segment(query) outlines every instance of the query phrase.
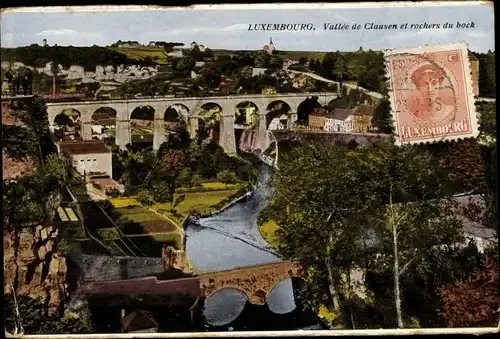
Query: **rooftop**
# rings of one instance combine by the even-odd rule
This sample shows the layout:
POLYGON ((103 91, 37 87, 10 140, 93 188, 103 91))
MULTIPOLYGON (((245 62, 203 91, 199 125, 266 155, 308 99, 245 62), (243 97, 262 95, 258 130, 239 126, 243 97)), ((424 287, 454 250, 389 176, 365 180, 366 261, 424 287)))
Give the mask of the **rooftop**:
POLYGON ((310 114, 310 115, 315 116, 326 116, 328 115, 328 111, 325 109, 314 109, 310 114))
POLYGON ((356 109, 337 109, 339 108, 335 109, 334 108, 333 112, 329 113, 327 117, 333 119, 341 120, 343 121, 347 119, 347 118, 355 113, 356 109))
POLYGON ((149 311, 141 310, 136 310, 121 319, 122 324, 124 332, 133 332, 159 327, 157 322, 149 311))
POLYGON ((79 140, 77 141, 64 141, 58 142, 58 147, 60 152, 69 153, 67 154, 73 155, 90 154, 111 153, 110 149, 106 145, 102 140, 79 140))
POLYGON ((372 116, 374 115, 375 107, 370 105, 361 105, 357 107, 354 113, 356 115, 361 115, 372 116))

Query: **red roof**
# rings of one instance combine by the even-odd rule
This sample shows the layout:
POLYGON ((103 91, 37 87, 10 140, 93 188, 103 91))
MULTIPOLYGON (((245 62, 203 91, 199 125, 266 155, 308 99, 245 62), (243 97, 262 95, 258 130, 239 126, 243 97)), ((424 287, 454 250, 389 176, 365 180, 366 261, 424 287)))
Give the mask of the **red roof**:
POLYGON ((92 154, 107 153, 111 153, 111 151, 102 140, 92 140, 76 141, 62 141, 58 143, 60 151, 61 152, 67 153, 71 155, 84 154, 92 154))

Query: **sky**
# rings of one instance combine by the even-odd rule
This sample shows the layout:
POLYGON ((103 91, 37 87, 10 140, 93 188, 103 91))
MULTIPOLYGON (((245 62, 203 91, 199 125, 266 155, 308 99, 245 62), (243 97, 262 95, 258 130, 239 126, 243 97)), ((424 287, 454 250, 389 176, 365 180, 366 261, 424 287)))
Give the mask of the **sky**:
POLYGON ((193 41, 213 49, 252 50, 260 49, 272 39, 277 50, 312 51, 354 51, 360 48, 378 50, 433 44, 467 42, 470 50, 477 52, 494 51, 494 18, 493 7, 485 4, 470 2, 454 3, 448 1, 440 4, 432 3, 405 3, 382 8, 381 3, 360 3, 352 5, 340 4, 325 4, 318 6, 290 4, 265 8, 261 5, 221 7, 205 6, 199 9, 119 7, 86 8, 68 7, 64 10, 57 8, 28 8, 23 11, 9 10, 1 14, 1 47, 25 46, 35 43, 41 44, 45 37, 49 45, 74 46, 109 45, 119 40, 131 40, 146 44, 150 41, 173 41, 189 44, 193 41), (355 23, 396 24, 442 24, 447 23, 474 23, 474 28, 383 30, 362 30, 334 31, 324 30, 324 23, 345 23, 350 26, 355 23), (249 24, 314 24, 315 31, 248 31, 249 24))

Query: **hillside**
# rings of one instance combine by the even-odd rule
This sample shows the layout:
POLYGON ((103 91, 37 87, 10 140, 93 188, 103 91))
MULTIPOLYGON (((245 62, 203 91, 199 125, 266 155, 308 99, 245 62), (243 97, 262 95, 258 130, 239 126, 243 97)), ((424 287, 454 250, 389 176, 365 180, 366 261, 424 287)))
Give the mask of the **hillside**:
POLYGON ((124 55, 128 58, 134 60, 146 60, 146 62, 149 58, 158 64, 167 64, 167 57, 164 52, 164 48, 155 47, 141 46, 139 47, 107 47, 112 51, 120 53, 124 55))
MULTIPOLYGON (((285 59, 298 60, 302 57, 309 59, 316 59, 323 60, 324 55, 329 52, 305 51, 284 51, 278 50, 273 54, 285 59)), ((240 53, 256 52, 260 50, 234 50, 216 49, 212 50, 216 57, 225 55, 234 56, 240 53)))

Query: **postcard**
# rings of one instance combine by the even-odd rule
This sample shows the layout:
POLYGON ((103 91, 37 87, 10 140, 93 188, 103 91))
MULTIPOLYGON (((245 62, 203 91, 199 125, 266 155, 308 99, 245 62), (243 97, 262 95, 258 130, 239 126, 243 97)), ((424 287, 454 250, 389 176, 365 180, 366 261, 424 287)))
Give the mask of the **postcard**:
POLYGON ((358 333, 413 333, 430 330, 434 333, 497 333, 499 320, 496 142, 496 93, 493 1, 431 2, 223 5, 186 7, 122 6, 3 8, 1 24, 5 329, 10 338, 40 334, 110 334, 222 332, 251 336, 254 331, 274 331, 280 335, 358 333))

